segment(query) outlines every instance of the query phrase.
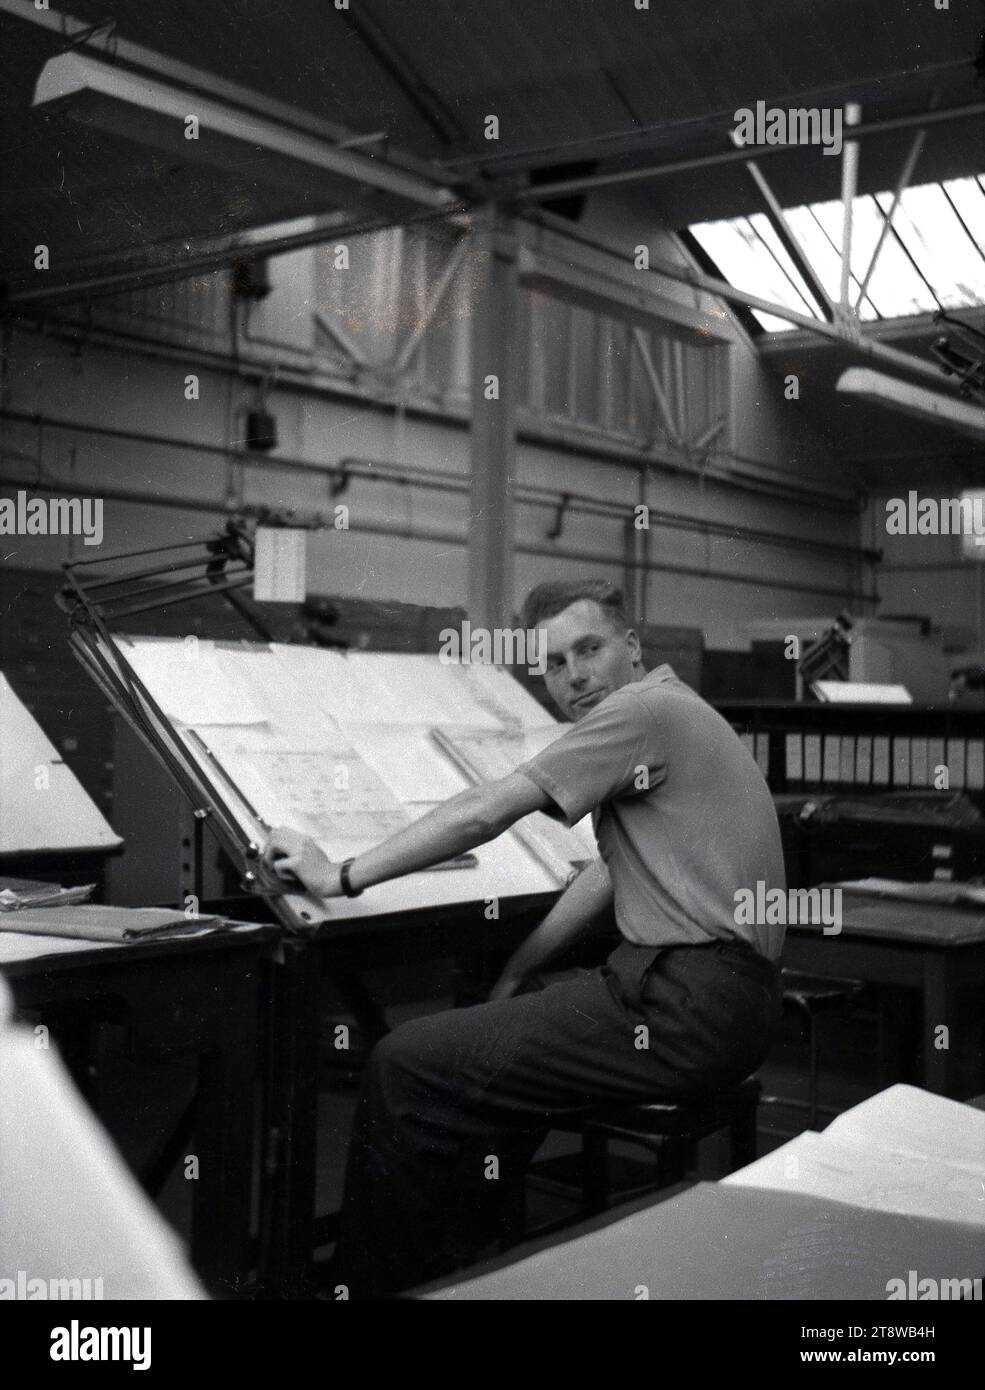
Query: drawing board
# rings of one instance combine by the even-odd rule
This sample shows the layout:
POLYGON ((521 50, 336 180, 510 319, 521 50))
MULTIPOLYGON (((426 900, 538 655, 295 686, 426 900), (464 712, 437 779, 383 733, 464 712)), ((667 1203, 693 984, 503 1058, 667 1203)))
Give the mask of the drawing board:
MULTIPOLYGON (((503 668, 445 662, 436 655, 353 653, 284 644, 217 643, 202 640, 116 636, 120 652, 167 722, 164 735, 180 745, 232 814, 247 840, 261 843, 272 826, 288 825, 312 836, 334 862, 358 855, 476 781, 506 773, 565 731, 503 668)), ((377 885, 356 899, 338 898, 316 903, 314 920, 329 920, 553 891, 563 886, 574 869, 596 853, 590 827, 571 831, 538 813, 474 852, 472 865, 434 868, 377 885)), ((300 898, 307 906, 307 920, 312 920, 312 899, 300 898)))

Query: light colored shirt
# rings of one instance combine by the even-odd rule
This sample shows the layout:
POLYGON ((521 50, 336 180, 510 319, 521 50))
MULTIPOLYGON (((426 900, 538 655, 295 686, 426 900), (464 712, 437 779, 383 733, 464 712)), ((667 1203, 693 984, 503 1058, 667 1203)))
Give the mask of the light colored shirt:
POLYGON ((613 692, 543 751, 518 769, 550 796, 571 826, 591 810, 597 842, 613 885, 615 918, 622 935, 631 942, 647 945, 707 944, 711 939, 743 939, 771 960, 779 958, 784 931, 783 925, 736 923, 736 895, 739 890, 786 888, 779 827, 771 794, 757 763, 729 724, 666 664, 613 692))

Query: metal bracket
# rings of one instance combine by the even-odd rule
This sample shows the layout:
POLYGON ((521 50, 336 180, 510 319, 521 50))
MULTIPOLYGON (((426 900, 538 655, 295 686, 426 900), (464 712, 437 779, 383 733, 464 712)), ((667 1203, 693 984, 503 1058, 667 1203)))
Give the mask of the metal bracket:
POLYGON ((565 517, 571 500, 570 495, 565 492, 560 497, 551 527, 545 533, 545 539, 552 540, 559 539, 563 533, 565 517))

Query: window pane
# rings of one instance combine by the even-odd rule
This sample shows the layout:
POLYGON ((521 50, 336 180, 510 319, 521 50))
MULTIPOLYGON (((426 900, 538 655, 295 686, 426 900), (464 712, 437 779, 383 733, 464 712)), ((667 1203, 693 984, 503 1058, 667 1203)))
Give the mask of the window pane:
MULTIPOLYGON (((958 309, 985 304, 985 175, 908 189, 904 191, 858 312, 863 320, 888 319, 932 312, 939 306, 958 309)), ((732 285, 817 318, 820 311, 765 214, 755 212, 749 216, 691 227, 693 234, 732 285)), ((841 267, 842 205, 838 200, 785 210, 789 226, 826 293, 836 303, 840 294, 841 267)), ((857 304, 860 288, 894 200, 891 192, 860 196, 854 200, 850 287, 852 305, 857 304)), ((791 325, 770 315, 753 310, 758 321, 770 331, 783 331, 791 325)))
MULTIPOLYGON (((692 233, 721 271, 723 277, 736 287, 790 308, 801 314, 809 313, 813 318, 818 316, 794 287, 747 217, 728 221, 700 224, 691 228, 692 233)), ((756 318, 768 331, 784 331, 793 326, 772 315, 754 310, 756 318)))
MULTIPOLYGON (((969 237, 940 186, 935 184, 905 190, 894 222, 901 239, 945 308, 960 308, 974 305, 985 300, 985 262, 969 237)), ((888 195, 880 195, 880 204, 888 195)))
MULTIPOLYGON (((867 295, 883 318, 894 318, 935 311, 937 305, 925 281, 915 268, 891 228, 883 240, 876 267, 869 282, 867 295)), ((863 231, 867 252, 865 269, 886 220, 877 200, 868 197, 859 200, 856 214, 857 224, 863 231)), ((888 199, 883 206, 886 215, 892 205, 892 195, 879 195, 888 199)))
POLYGON ((792 282, 796 297, 794 302, 799 301, 803 307, 801 311, 815 317, 820 317, 820 309, 801 274, 783 244, 769 219, 764 213, 752 214, 750 220, 755 230, 775 257, 788 280, 792 282))

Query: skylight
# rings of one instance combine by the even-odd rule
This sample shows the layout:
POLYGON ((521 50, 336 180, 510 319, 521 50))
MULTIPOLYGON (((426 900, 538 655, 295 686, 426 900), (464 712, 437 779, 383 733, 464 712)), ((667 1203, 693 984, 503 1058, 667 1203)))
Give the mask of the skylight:
MULTIPOLYGON (((985 303, 985 175, 908 188, 903 193, 860 303, 858 298, 875 249, 893 203, 892 192, 858 196, 853 202, 853 231, 850 273, 851 299, 863 322, 905 317, 942 309, 959 310, 985 303)), ((731 285, 820 320, 820 309, 764 213, 693 225, 689 231, 731 285)), ((784 210, 789 226, 829 298, 836 302, 840 294, 842 204, 837 200, 784 210)), ((755 319, 769 332, 784 332, 796 327, 775 316, 752 309, 755 319)))

